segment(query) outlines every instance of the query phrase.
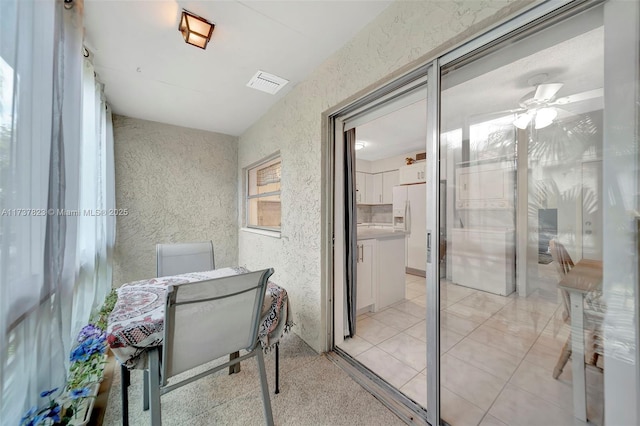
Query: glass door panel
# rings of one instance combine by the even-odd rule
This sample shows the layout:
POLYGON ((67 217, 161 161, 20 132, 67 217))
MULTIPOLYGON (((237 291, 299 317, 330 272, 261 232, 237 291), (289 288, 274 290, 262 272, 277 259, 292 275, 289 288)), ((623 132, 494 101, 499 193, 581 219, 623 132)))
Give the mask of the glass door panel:
POLYGON ((397 98, 373 111, 368 120, 360 116, 353 127, 356 139, 355 164, 356 217, 356 274, 355 333, 336 340, 336 348, 346 355, 370 377, 421 417, 426 416, 427 401, 426 394, 426 291, 425 270, 427 250, 425 234, 426 212, 425 154, 426 136, 426 89, 422 83, 414 92, 397 98))
POLYGON ((446 174, 440 199, 441 231, 440 247, 446 248, 443 263, 447 268, 440 281, 440 388, 442 420, 453 425, 476 424, 520 425, 525 424, 573 425, 581 419, 602 425, 604 421, 604 387, 602 278, 603 268, 603 168, 604 46, 603 7, 597 7, 503 44, 463 64, 443 69, 441 84, 440 163, 446 174), (584 284, 582 291, 572 288, 584 284))

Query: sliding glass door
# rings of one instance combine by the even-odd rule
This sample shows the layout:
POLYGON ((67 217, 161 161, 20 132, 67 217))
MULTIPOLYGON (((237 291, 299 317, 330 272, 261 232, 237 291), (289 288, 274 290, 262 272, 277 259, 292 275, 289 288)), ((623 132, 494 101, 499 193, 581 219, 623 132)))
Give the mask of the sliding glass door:
POLYGON ((431 188, 439 207, 428 211, 439 216, 430 226, 440 224, 438 258, 429 259, 439 270, 429 274, 428 293, 439 300, 428 299, 431 313, 439 311, 438 332, 439 369, 426 369, 440 386, 430 391, 439 395, 441 419, 453 425, 579 424, 588 421, 594 424, 636 424, 636 401, 614 387, 610 374, 620 379, 626 370, 625 391, 637 395, 637 267, 636 228, 638 172, 637 127, 628 110, 637 112, 638 63, 630 63, 623 47, 634 48, 630 56, 638 58, 638 7, 630 2, 609 2, 551 19, 505 40, 444 64, 439 69, 439 123, 430 127, 437 130, 437 173, 431 173, 431 188), (622 72, 613 61, 621 61, 628 67, 622 72), (619 398, 628 399, 626 404, 615 402, 619 398), (626 35, 616 37, 616 28, 626 35), (626 94, 618 85, 632 91, 626 94))
POLYGON ((408 420, 425 416, 433 426, 443 420, 450 425, 574 425, 578 424, 639 425, 640 371, 638 367, 639 190, 640 42, 640 2, 611 0, 607 1, 544 2, 380 90, 336 115, 335 212, 334 349, 363 370, 382 395, 390 395, 397 414, 408 420), (343 134, 352 128, 363 140, 354 140, 353 202, 357 210, 356 250, 352 252, 356 279, 356 332, 345 331, 345 272, 344 193, 343 134), (403 105, 413 123, 420 132, 417 145, 386 158, 374 154, 375 137, 366 134, 373 124, 398 123, 400 118, 384 104, 419 87, 420 100, 403 105), (388 235, 413 234, 426 248, 415 268, 408 263, 409 243, 385 251, 388 235), (379 289, 397 283, 405 294, 387 303, 379 289), (420 188, 426 199, 406 204, 410 188, 420 188), (417 207, 425 207, 424 223, 410 231, 405 224, 417 221, 417 207), (400 264, 398 279, 381 279, 393 263, 400 264), (405 180, 401 171, 419 167, 420 171, 405 180), (373 234, 385 238, 384 243, 373 243, 373 234), (420 149, 426 131, 426 154, 420 149))

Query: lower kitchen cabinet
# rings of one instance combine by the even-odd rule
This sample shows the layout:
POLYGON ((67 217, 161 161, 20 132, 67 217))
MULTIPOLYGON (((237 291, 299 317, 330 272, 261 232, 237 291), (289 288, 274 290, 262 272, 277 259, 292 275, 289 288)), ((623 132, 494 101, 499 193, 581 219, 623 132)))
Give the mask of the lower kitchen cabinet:
POLYGON ((394 238, 374 238, 358 240, 357 247, 357 300, 356 307, 358 311, 369 306, 369 310, 375 312, 401 300, 405 299, 405 234, 394 238))
POLYGON ((376 239, 370 239, 366 240, 358 241, 357 250, 357 291, 356 295, 357 299, 356 308, 359 310, 368 306, 374 306, 375 311, 374 283, 375 277, 375 267, 377 263, 375 257, 377 253, 375 249, 376 244, 376 239))
POLYGON ((405 298, 406 285, 405 280, 405 238, 381 239, 377 241, 378 271, 377 301, 376 310, 382 309, 405 298))

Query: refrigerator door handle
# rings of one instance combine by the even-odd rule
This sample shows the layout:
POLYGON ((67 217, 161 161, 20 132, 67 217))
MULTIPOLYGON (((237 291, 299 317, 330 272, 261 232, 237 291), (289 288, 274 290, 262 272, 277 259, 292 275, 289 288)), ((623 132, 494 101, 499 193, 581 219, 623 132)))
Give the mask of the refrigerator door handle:
POLYGON ((410 202, 411 201, 407 200, 405 206, 405 231, 409 233, 411 232, 411 211, 410 202))

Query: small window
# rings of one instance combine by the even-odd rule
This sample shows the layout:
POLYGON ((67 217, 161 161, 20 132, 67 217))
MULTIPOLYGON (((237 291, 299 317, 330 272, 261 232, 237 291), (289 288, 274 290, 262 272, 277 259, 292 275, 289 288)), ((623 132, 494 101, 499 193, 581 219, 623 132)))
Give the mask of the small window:
POLYGON ((281 228, 281 158, 279 155, 262 161, 258 164, 247 169, 246 225, 250 228, 256 228, 279 232, 281 228))

